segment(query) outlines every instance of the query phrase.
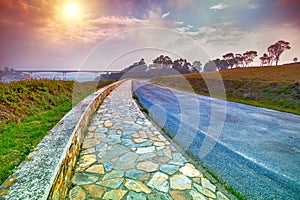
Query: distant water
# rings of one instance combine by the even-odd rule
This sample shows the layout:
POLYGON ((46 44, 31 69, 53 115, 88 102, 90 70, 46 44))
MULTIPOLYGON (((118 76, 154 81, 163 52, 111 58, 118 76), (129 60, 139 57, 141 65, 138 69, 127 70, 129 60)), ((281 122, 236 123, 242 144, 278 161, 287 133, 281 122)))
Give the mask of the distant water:
POLYGON ((220 100, 213 99, 209 97, 193 94, 140 81, 134 81, 134 87, 135 93, 139 98, 144 107, 148 109, 156 122, 162 126, 188 151, 202 164, 215 172, 224 181, 249 199, 280 199, 293 200, 300 199, 300 116, 282 112, 220 100), (213 128, 220 123, 224 123, 220 131, 220 135, 214 135, 218 130, 213 128), (212 112, 212 102, 217 101, 217 111, 212 112), (201 156, 201 153, 207 151, 206 157, 201 156), (212 131, 212 135, 206 134, 210 128, 212 131), (223 104, 226 108, 225 112, 221 107, 223 104), (222 120, 222 115, 225 116, 222 120))
MULTIPOLYGON (((77 73, 79 72, 76 72, 72 73, 67 73, 66 76, 66 80, 74 80, 79 82, 92 81, 96 78, 97 74, 93 73, 87 73, 83 72, 77 73)), ((64 80, 63 73, 59 73, 45 72, 40 72, 38 73, 33 73, 33 77, 34 76, 37 78, 56 79, 54 80, 64 80)))

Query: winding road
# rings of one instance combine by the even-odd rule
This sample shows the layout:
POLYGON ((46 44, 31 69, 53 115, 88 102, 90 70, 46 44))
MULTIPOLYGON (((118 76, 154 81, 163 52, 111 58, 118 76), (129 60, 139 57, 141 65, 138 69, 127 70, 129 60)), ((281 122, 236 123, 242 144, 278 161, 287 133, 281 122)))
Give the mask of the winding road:
POLYGON ((300 116, 282 112, 216 99, 155 85, 145 81, 135 81, 133 86, 136 95, 139 99, 143 106, 149 110, 154 120, 168 132, 173 136, 175 140, 196 158, 201 163, 213 171, 222 179, 231 186, 242 194, 251 199, 299 199, 300 189, 300 116))

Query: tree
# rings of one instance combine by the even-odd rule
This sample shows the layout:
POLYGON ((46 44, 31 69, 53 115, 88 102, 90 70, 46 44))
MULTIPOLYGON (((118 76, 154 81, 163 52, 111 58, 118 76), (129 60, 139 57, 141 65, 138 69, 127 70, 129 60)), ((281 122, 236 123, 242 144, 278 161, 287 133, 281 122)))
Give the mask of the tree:
POLYGON ((233 66, 237 64, 236 60, 233 53, 226 53, 226 54, 222 56, 225 61, 227 61, 228 65, 228 67, 229 65, 232 70, 233 66))
POLYGON ((276 43, 269 46, 267 50, 268 52, 270 57, 272 57, 275 61, 276 63, 276 67, 278 64, 278 62, 280 59, 281 54, 286 50, 291 49, 292 48, 288 45, 291 43, 281 40, 277 42, 276 43))
POLYGON ((185 59, 184 58, 184 62, 182 67, 184 72, 187 73, 189 73, 191 70, 191 63, 190 63, 185 59))
POLYGON ((227 53, 221 57, 225 58, 224 59, 224 60, 228 60, 234 58, 234 54, 232 53, 227 53))
POLYGON ((163 62, 164 55, 160 55, 160 56, 154 59, 153 62, 155 64, 162 64, 163 62))
MULTIPOLYGON (((216 71, 218 68, 216 62, 216 60, 211 60, 207 62, 204 66, 203 71, 205 72, 209 72, 216 71)), ((216 59, 219 60, 221 59, 216 59)))
POLYGON ((191 64, 185 59, 179 58, 181 59, 178 59, 174 60, 173 65, 172 63, 172 68, 179 72, 180 73, 185 74, 183 73, 188 73, 192 70, 190 70, 191 68, 191 64))
POLYGON ((217 59, 211 61, 213 61, 217 67, 220 72, 220 70, 224 70, 228 69, 229 64, 228 64, 227 60, 222 59, 221 61, 218 57, 217 59))
POLYGON ((258 58, 261 60, 261 66, 264 66, 265 64, 270 65, 270 62, 272 58, 267 55, 267 53, 264 53, 262 57, 258 58))
POLYGON ((126 72, 130 71, 134 69, 136 70, 138 68, 144 70, 147 68, 146 62, 145 61, 143 57, 139 62, 136 62, 131 65, 128 67, 122 70, 122 72, 126 72))
MULTIPOLYGON (((227 70, 229 65, 227 61, 223 59, 221 61, 218 57, 217 59, 210 61, 209 62, 213 62, 216 66, 218 70, 227 70)), ((206 66, 204 66, 203 71, 205 67, 206 66)), ((211 64, 213 63, 209 63, 211 64)), ((207 66, 206 67, 207 69, 207 66)))
POLYGON ((251 64, 254 60, 254 59, 257 55, 257 51, 256 51, 250 50, 252 51, 247 51, 244 53, 243 54, 244 59, 246 66, 246 67, 251 65, 251 64))
POLYGON ((219 70, 227 70, 229 66, 228 62, 226 60, 222 59, 223 60, 217 59, 215 60, 214 60, 219 70))
POLYGON ((138 63, 138 65, 145 65, 146 63, 143 57, 138 63))
POLYGON ((192 64, 192 70, 190 71, 195 72, 201 72, 202 68, 201 65, 202 67, 202 63, 199 61, 194 61, 192 64))
POLYGON ((241 54, 235 54, 235 59, 237 64, 235 65, 238 67, 244 67, 244 56, 241 54))
POLYGON ((296 56, 293 60, 294 63, 295 61, 295 64, 298 60, 298 58, 296 56))
POLYGON ((171 58, 168 56, 160 55, 160 56, 154 59, 153 62, 155 64, 172 65, 171 64, 173 63, 171 58))
POLYGON ((166 65, 171 65, 173 63, 171 58, 169 56, 165 56, 163 60, 163 64, 166 65))
POLYGON ((178 71, 181 67, 181 65, 179 61, 179 59, 175 59, 177 60, 174 60, 172 67, 174 69, 178 71))

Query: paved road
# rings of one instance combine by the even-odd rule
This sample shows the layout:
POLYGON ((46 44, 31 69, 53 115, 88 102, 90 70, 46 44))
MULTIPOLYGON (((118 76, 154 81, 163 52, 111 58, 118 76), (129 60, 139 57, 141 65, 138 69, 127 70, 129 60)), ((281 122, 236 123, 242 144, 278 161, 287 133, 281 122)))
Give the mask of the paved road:
POLYGON ((68 197, 70 200, 81 199, 136 199, 140 200, 147 199, 198 199, 202 200, 209 199, 229 199, 219 189, 207 179, 203 177, 202 172, 193 165, 189 158, 182 155, 150 122, 139 109, 132 98, 131 85, 131 81, 127 81, 114 90, 104 101, 98 110, 91 123, 88 129, 76 167, 68 197))
POLYGON ((134 83, 135 92, 144 106, 149 110, 156 121, 175 137, 176 140, 180 143, 202 163, 213 171, 227 183, 232 186, 241 193, 252 199, 299 199, 300 189, 300 116, 282 112, 214 99, 207 97, 184 92, 155 85, 142 81, 134 83))

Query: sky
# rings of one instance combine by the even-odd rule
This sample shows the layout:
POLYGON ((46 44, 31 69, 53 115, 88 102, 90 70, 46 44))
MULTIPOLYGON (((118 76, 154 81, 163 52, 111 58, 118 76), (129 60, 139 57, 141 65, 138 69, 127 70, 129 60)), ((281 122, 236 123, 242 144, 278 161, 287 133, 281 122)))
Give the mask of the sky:
POLYGON ((243 53, 248 50, 255 50, 259 53, 253 64, 259 65, 259 57, 266 52, 267 47, 279 40, 284 40, 290 42, 291 49, 284 52, 280 59, 279 64, 292 62, 294 57, 300 58, 300 0, 168 0, 0 0, 0 68, 8 67, 16 69, 92 69, 119 70, 143 58, 149 63, 156 57, 162 54, 168 55, 173 59, 183 57, 192 62, 199 59, 204 65, 208 60, 220 58, 226 53, 243 53))

